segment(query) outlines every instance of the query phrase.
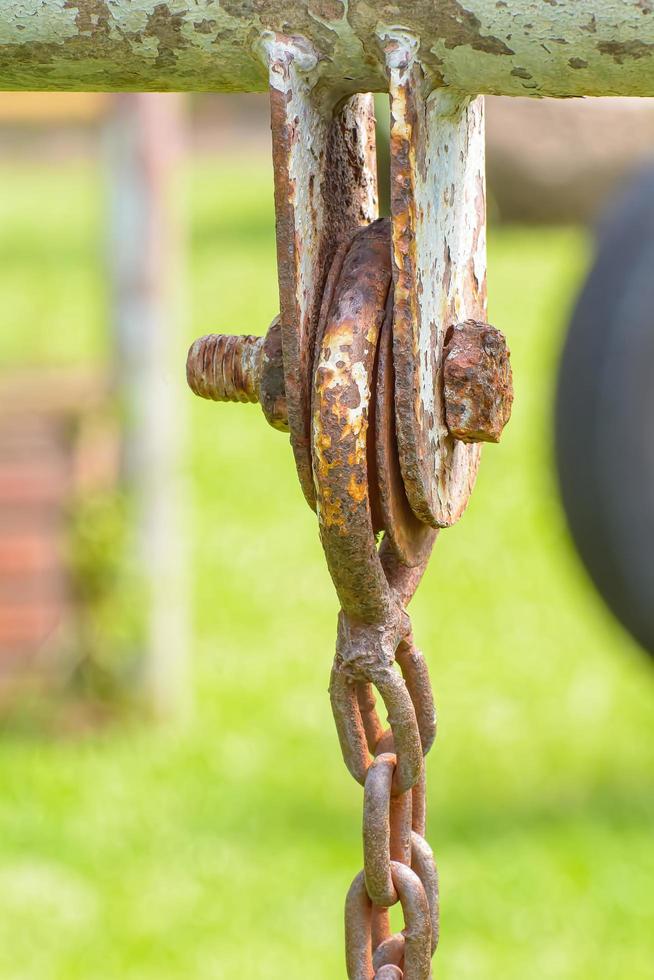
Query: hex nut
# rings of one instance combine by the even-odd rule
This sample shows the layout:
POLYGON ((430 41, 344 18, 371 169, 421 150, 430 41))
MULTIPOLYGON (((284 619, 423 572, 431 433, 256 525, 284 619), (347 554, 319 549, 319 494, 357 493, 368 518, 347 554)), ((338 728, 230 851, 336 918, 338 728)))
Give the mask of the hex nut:
POLYGON ((289 432, 289 427, 285 383, 280 318, 276 317, 272 322, 265 337, 261 355, 259 385, 259 401, 265 417, 269 424, 278 431, 289 432))
POLYGON ((449 328, 445 340, 443 367, 443 383, 446 423, 452 437, 467 443, 484 442, 497 443, 510 417, 513 398, 510 352, 503 334, 492 325, 472 320, 468 320, 449 328))

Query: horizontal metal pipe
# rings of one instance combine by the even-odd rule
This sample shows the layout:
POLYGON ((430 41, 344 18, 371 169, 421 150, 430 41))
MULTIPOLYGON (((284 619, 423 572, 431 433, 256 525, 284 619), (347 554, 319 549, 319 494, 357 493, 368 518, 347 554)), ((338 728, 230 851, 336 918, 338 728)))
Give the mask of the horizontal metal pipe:
POLYGON ((327 101, 355 91, 384 90, 387 86, 378 34, 398 26, 411 33, 420 41, 420 59, 432 83, 449 85, 465 92, 539 96, 654 95, 654 0, 391 0, 166 0, 2 0, 0 7, 0 88, 6 90, 99 90, 258 91, 267 88, 267 74, 261 55, 261 36, 270 31, 303 36, 311 41, 319 58, 312 72, 327 101))

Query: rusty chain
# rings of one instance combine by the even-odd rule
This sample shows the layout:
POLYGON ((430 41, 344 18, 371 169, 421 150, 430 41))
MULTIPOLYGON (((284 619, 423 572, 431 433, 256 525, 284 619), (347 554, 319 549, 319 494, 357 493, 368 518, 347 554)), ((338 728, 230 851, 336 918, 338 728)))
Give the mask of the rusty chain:
POLYGON ((389 221, 377 221, 359 232, 334 261, 320 315, 313 392, 313 467, 321 539, 341 604, 330 690, 331 703, 343 757, 351 774, 363 785, 363 869, 350 887, 345 906, 346 965, 351 980, 398 976, 411 980, 428 977, 438 934, 438 881, 433 857, 424 837, 425 774, 423 757, 435 738, 435 710, 425 660, 413 642, 406 606, 426 564, 437 531, 417 523, 403 497, 401 481, 391 482, 391 458, 395 459, 392 401, 386 397, 393 385, 389 339, 392 325, 392 278, 389 221), (400 901, 406 929, 391 936, 388 909, 400 901), (383 702, 390 726, 385 730, 376 711, 375 691, 383 702), (397 553, 392 540, 402 539, 405 564, 384 560, 397 553), (389 544, 378 551, 375 535, 384 529, 389 544))
POLYGON ((653 46, 649 4, 548 1, 555 10, 535 27, 509 2, 478 4, 476 14, 459 4, 281 3, 232 4, 217 20, 197 16, 196 3, 166 0, 135 24, 132 0, 95 5, 42 0, 25 33, 25 4, 5 4, 2 75, 8 87, 77 87, 85 80, 122 91, 126 78, 139 79, 142 88, 259 90, 267 67, 271 98, 280 314, 265 338, 211 336, 194 343, 188 358, 188 381, 199 395, 217 400, 259 401, 271 426, 289 433, 298 475, 306 500, 318 513, 322 542, 342 606, 330 693, 345 762, 364 787, 364 869, 351 886, 347 901, 348 975, 387 980, 427 976, 438 935, 438 885, 433 859, 424 839, 425 807, 424 757, 435 736, 433 704, 425 662, 413 644, 406 608, 425 569, 438 529, 454 525, 465 509, 479 467, 479 442, 497 442, 509 415, 512 397, 508 352, 503 336, 486 324, 484 140, 482 90, 509 95, 644 94, 650 68, 640 49, 653 46), (372 102, 362 91, 390 92, 391 228, 373 224, 377 214, 372 102), (401 933, 388 935, 388 907, 399 900, 407 923, 401 933), (556 44, 574 45, 576 57, 554 55, 542 37, 554 28, 556 44), (387 708, 389 727, 384 731, 375 708, 375 689, 387 708), (111 15, 87 14, 92 6, 111 7, 111 15))
POLYGON ((482 120, 480 103, 426 97, 414 43, 399 31, 384 35, 392 114, 391 141, 392 219, 375 219, 374 117, 370 98, 358 95, 327 113, 305 80, 315 53, 302 39, 271 35, 266 42, 270 74, 280 311, 265 338, 210 335, 192 344, 187 363, 188 383, 198 395, 219 401, 259 401, 270 425, 289 432, 300 483, 308 504, 317 512, 321 542, 341 606, 329 695, 343 758, 350 773, 363 787, 363 870, 354 878, 345 903, 346 966, 349 980, 428 980, 439 935, 439 889, 435 861, 425 838, 426 802, 425 757, 436 736, 435 708, 426 661, 414 642, 407 607, 422 577, 440 528, 452 525, 462 513, 474 483, 481 441, 497 442, 510 413, 512 397, 509 353, 502 334, 484 322, 483 173, 454 148, 478 146, 482 120), (473 205, 463 228, 444 222, 442 251, 435 253, 430 237, 434 212, 428 196, 436 191, 447 201, 473 205), (392 934, 389 909, 400 902, 405 927, 392 934), (385 728, 376 709, 380 697, 389 722, 385 728), (459 184, 451 183, 462 159, 459 184))
MULTIPOLYGON (((407 607, 420 581, 439 531, 417 520, 405 496, 395 434, 392 329, 393 298, 389 220, 371 222, 336 249, 325 284, 312 359, 311 455, 321 540, 341 604, 330 686, 331 704, 344 761, 352 776, 363 786, 363 869, 353 880, 345 905, 346 964, 349 980, 427 980, 439 933, 438 877, 433 855, 425 837, 425 757, 436 737, 435 709, 426 661, 413 640, 407 607), (391 934, 388 908, 401 903, 406 927, 391 934), (376 691, 389 719, 385 729, 376 709, 376 691)), ((266 338, 209 336, 196 341, 189 353, 186 375, 195 393, 217 400, 260 401, 270 423, 281 430, 287 428, 278 319, 274 321, 266 338)), ((458 424, 458 438, 498 438, 497 410, 490 392, 511 384, 503 336, 487 325, 468 322, 452 329, 446 340, 444 380, 449 414, 458 424)))

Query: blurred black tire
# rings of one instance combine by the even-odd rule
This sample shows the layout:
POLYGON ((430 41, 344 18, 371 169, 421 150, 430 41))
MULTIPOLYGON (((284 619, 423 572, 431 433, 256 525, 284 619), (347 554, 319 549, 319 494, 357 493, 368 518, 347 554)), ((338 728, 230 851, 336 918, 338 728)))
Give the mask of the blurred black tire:
POLYGON ((650 654, 654 655, 654 168, 638 176, 611 209, 599 229, 596 257, 573 314, 560 366, 556 404, 556 457, 563 503, 576 546, 601 595, 619 620, 650 654))

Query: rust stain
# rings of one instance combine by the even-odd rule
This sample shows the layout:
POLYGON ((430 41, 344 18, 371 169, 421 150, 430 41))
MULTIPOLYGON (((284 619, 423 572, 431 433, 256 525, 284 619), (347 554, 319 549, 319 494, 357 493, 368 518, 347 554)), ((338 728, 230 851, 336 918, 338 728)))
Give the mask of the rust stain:
POLYGON ((543 0, 542 9, 560 34, 552 42, 573 44, 577 57, 590 63, 583 73, 568 64, 544 57, 550 46, 545 38, 534 38, 540 22, 535 16, 525 23, 513 18, 505 0, 473 4, 465 0, 347 0, 204 0, 195 4, 161 0, 154 12, 151 3, 122 0, 21 0, 9 4, 3 22, 8 39, 2 46, 0 75, 5 89, 199 90, 264 91, 267 77, 260 55, 260 39, 265 32, 308 39, 315 47, 319 59, 310 77, 316 99, 327 114, 355 91, 378 91, 385 83, 376 30, 399 25, 417 39, 417 52, 430 87, 451 85, 467 92, 492 91, 496 94, 513 94, 521 88, 559 97, 606 94, 645 95, 649 82, 637 44, 652 44, 652 0, 625 0, 601 4, 579 24, 574 0, 543 0), (594 59, 591 34, 596 34, 607 45, 625 45, 616 58, 594 59), (511 74, 513 54, 533 76, 534 84, 520 85, 511 74), (472 57, 460 58, 461 48, 468 49, 472 57), (60 15, 74 10, 74 20, 60 15), (615 71, 616 66, 629 66, 626 72, 615 71), (158 36, 157 51, 150 40, 158 36))
POLYGON ((75 23, 80 33, 89 35, 93 32, 108 35, 113 17, 107 0, 64 0, 64 9, 76 9, 75 23))
POLYGON ((189 42, 185 37, 182 30, 185 19, 185 13, 173 13, 167 3, 162 2, 154 7, 152 13, 148 16, 143 33, 144 37, 154 37, 158 42, 158 51, 155 66, 159 68, 166 68, 175 65, 178 57, 178 53, 188 46, 189 42))
POLYGON ((356 475, 353 472, 347 485, 347 491, 349 495, 355 503, 359 504, 363 502, 368 493, 368 489, 367 482, 358 480, 356 475))
POLYGON ((309 12, 312 16, 324 21, 339 21, 344 18, 346 10, 343 0, 309 0, 307 7, 309 12))
POLYGON ((645 57, 650 57, 654 48, 654 44, 644 42, 638 39, 626 41, 620 41, 614 40, 598 42, 597 48, 600 53, 610 55, 618 65, 623 65, 626 61, 633 60, 639 60, 645 57))
MULTIPOLYGON (((483 31, 481 22, 475 13, 457 0, 439 0, 439 4, 434 4, 432 0, 414 0, 411 6, 410 31, 418 36, 424 35, 439 38, 449 50, 463 46, 468 46, 477 51, 500 56, 509 56, 515 53, 502 38, 483 31)), ((378 4, 378 22, 390 24, 398 23, 397 10, 393 4, 378 4)), ((429 58, 426 45, 422 45, 419 56, 428 64, 429 58)))
POLYGON ((194 22, 193 26, 196 31, 201 34, 210 34, 215 32, 217 28, 217 21, 209 18, 205 18, 194 22))

